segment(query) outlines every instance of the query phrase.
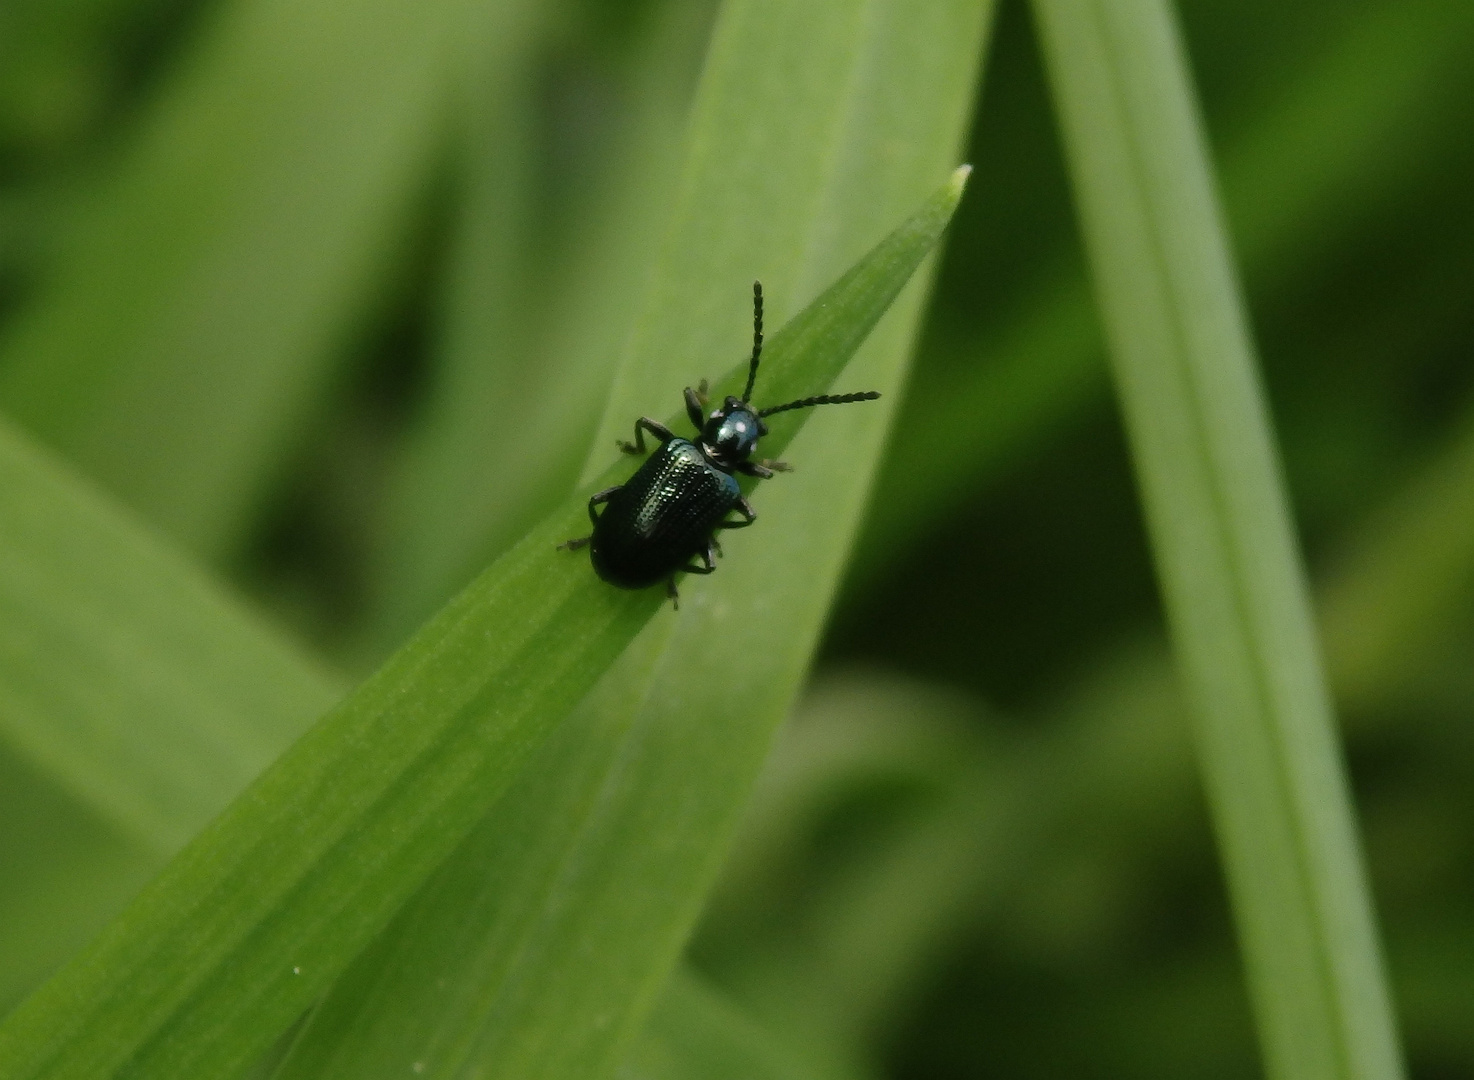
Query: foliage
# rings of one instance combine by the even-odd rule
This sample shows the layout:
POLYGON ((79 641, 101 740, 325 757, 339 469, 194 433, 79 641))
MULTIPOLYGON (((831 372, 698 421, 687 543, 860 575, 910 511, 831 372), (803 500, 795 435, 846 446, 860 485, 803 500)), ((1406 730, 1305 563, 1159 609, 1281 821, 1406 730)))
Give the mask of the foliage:
POLYGON ((992 5, 985 0, 691 3, 90 0, 7 11, 0 98, 0 793, 0 1077, 132 1075, 864 1078, 868 1076, 1394 1075, 1400 1065, 1383 1001, 1394 1000, 1414 1077, 1474 1071, 1469 945, 1468 608, 1474 576, 1468 328, 1471 9, 1452 0, 1259 6, 1188 0, 1179 9, 1190 81, 1162 3, 992 5), (773 440, 798 470, 756 486, 757 528, 731 536, 718 574, 683 581, 680 609, 608 588, 554 542, 584 530, 581 505, 638 415, 671 416, 683 385, 740 378, 753 277, 771 301, 761 402, 835 388, 884 390, 880 403, 775 419, 773 440), (977 166, 944 248, 897 294, 952 212, 955 184, 877 249, 963 159, 977 166), (1350 768, 1346 786, 1310 626, 1312 609, 1350 768), (1379 973, 1373 907, 1383 926, 1388 984, 1379 973), (1109 400, 1114 371, 1130 440, 1109 400))

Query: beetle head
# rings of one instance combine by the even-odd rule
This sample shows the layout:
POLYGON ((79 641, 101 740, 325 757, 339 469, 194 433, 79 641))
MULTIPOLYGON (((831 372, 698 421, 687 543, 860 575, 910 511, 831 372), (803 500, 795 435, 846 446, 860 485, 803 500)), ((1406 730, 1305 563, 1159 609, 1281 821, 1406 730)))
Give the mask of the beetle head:
POLYGON ((727 396, 722 406, 711 413, 703 428, 701 439, 704 451, 719 466, 730 469, 748 458, 755 448, 760 436, 767 433, 767 429, 755 410, 745 402, 733 396, 727 396))
MULTIPOLYGON (((754 318, 753 346, 745 389, 742 397, 727 396, 721 408, 712 412, 702 427, 701 442, 703 451, 716 467, 730 471, 750 457, 759 438, 769 432, 762 418, 777 413, 816 406, 878 399, 880 394, 874 391, 836 395, 821 394, 759 410, 749 404, 758 372, 763 342, 763 296, 760 282, 753 283, 754 318)), ((693 421, 699 420, 700 398, 687 388, 687 406, 693 421)))

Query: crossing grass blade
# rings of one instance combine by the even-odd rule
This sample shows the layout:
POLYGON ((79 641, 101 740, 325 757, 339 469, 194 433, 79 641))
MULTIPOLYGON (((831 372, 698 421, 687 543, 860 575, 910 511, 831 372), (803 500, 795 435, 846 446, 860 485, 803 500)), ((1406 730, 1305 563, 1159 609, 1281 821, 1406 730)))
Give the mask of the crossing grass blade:
MULTIPOLYGON (((1405 200, 1428 161, 1421 148, 1442 141, 1427 129, 1445 122, 1467 97, 1466 55, 1474 41, 1474 7, 1432 0, 1359 8, 1317 54, 1305 58, 1289 86, 1240 128, 1224 132, 1221 173, 1225 209, 1246 279, 1255 293, 1269 295, 1321 258, 1328 245, 1355 223, 1383 219, 1389 206, 1405 200)), ((1062 265, 1013 312, 999 312, 1001 327, 980 335, 930 345, 941 352, 919 366, 877 481, 876 494, 848 574, 854 584, 863 583, 957 506, 1095 402, 1107 390, 1101 339, 1085 277, 1062 265)))
POLYGON ((7 1013, 99 932, 157 870, 159 862, 138 844, 131 843, 25 760, 0 747, 0 864, 6 869, 0 883, 0 1015, 7 1013))
MULTIPOLYGON (((338 695, 336 680, 271 635, 261 622, 147 535, 146 531, 19 433, 0 427, 0 608, 7 614, 0 650, 0 697, 8 742, 27 747, 34 771, 10 761, 0 762, 6 821, 26 823, 24 832, 7 833, 1 850, 7 867, 0 923, 0 1009, 8 1009, 25 980, 58 964, 94 920, 93 909, 122 905, 150 867, 174 851, 338 695), (109 828, 130 837, 137 846, 109 841, 109 828), (169 755, 148 757, 158 747, 171 747, 169 755), (66 786, 48 789, 47 777, 66 786)), ((626 1075, 658 1077, 690 1066, 692 1060, 728 1059, 778 1078, 804 1075, 765 1042, 765 1035, 691 975, 677 975, 657 1005, 654 1029, 637 1040, 626 1075)))
POLYGON ((23 435, 0 424, 0 737, 117 831, 160 859, 174 852, 339 696, 338 684, 326 671, 302 657, 260 619, 23 435))
POLYGON ((1217 826, 1268 1074, 1278 1078, 1395 1078, 1403 1073, 1343 766, 1255 360, 1219 214, 1185 59, 1169 7, 1154 0, 1109 5, 1088 0, 1037 0, 1034 4, 1143 497, 1177 658, 1197 723, 1198 756, 1217 826))
MULTIPOLYGON (((675 961, 773 730, 785 712, 806 664, 868 481, 922 299, 913 287, 876 331, 837 389, 880 388, 888 397, 870 406, 832 410, 805 430, 793 456, 799 470, 755 490, 760 527, 730 536, 721 572, 683 589, 680 617, 653 625, 573 717, 506 806, 495 809, 363 961, 347 974, 311 1022, 282 1077, 362 1077, 418 1068, 424 1076, 593 1077, 611 1070, 675 961), (529 894, 520 878, 493 879, 483 867, 524 865, 543 878, 529 894)), ((723 8, 697 99, 680 193, 591 461, 600 470, 637 415, 663 415, 679 387, 709 373, 716 357, 746 353, 751 280, 761 276, 776 321, 875 234, 877 220, 910 204, 943 172, 962 139, 990 8, 971 0, 928 7, 925 20, 905 3, 795 4, 744 0, 723 8), (946 41, 945 63, 929 50, 946 41)), ((762 403, 794 399, 819 389, 764 362, 758 396, 762 403)), ((788 414, 773 419, 772 455, 790 431, 788 414)), ((715 394, 740 391, 740 381, 716 384, 715 394)))
POLYGON ((0 1009, 7 1009, 96 933, 149 877, 342 693, 341 683, 115 503, 8 424, 0 424, 0 742, 0 770, 4 770, 0 865, 0 1009))
MULTIPOLYGON (((0 1077, 107 1076, 126 1069, 145 1075, 211 1075, 245 1067, 301 1014, 459 842, 504 790, 526 756, 585 693, 664 601, 658 591, 624 594, 599 582, 581 561, 554 546, 585 528, 587 489, 573 496, 468 588, 384 667, 318 723, 200 834, 90 947, 0 1025, 0 1077)), ((946 186, 778 334, 771 344, 775 383, 830 384, 940 237, 961 192, 960 180, 946 186)), ((628 474, 633 464, 622 461, 600 478, 607 485, 628 474)), ((791 435, 774 432, 777 450, 791 435)))

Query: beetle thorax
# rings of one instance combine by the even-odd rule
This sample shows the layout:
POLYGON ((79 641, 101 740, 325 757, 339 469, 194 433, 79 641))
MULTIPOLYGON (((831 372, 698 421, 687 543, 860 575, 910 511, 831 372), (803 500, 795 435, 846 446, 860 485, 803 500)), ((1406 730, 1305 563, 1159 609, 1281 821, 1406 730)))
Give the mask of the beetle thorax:
POLYGON ((701 439, 703 452, 719 467, 730 469, 748 458, 755 448, 759 437, 766 429, 754 410, 737 398, 728 395, 722 407, 712 412, 703 429, 701 439))

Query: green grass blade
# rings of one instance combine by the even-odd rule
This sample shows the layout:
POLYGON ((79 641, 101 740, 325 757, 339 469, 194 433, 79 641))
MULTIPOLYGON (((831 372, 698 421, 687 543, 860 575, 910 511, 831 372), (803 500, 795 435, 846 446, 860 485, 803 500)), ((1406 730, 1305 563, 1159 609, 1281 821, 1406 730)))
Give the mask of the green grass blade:
MULTIPOLYGON (((509 155, 504 141, 485 130, 472 161, 431 395, 393 485, 371 632, 380 647, 393 646, 553 506, 576 481, 638 301, 642 267, 650 264, 676 166, 701 48, 710 29, 710 7, 674 0, 650 15, 653 26, 615 74, 626 97, 634 99, 598 160, 578 181, 560 228, 539 228, 525 223, 536 207, 537 185, 568 178, 547 176, 513 162, 533 156, 531 145, 509 155)), ((530 84, 522 92, 529 110, 537 99, 530 84)), ((521 132, 514 119, 500 125, 521 132)))
MULTIPOLYGON (((877 27, 896 18, 889 4, 849 2, 842 5, 727 4, 715 33, 692 123, 681 182, 660 248, 658 268, 650 282, 585 468, 585 478, 602 469, 614 440, 628 438, 633 417, 666 413, 673 387, 695 382, 726 356, 739 357, 751 335, 748 298, 753 278, 764 282, 769 320, 780 325, 877 237, 885 219, 917 201, 956 154, 957 83, 972 89, 974 69, 939 63, 936 91, 947 95, 945 109, 910 95, 875 101, 903 58, 882 43, 877 27), (907 169, 886 158, 904 153, 926 154, 926 162, 907 169), (900 142, 887 145, 873 133, 883 128, 900 142), (916 113, 908 128, 897 113, 916 113)), ((761 402, 784 397, 765 376, 756 393, 761 402)), ((945 6, 933 16, 943 28, 957 17, 945 6)))
MULTIPOLYGON (((591 1077, 611 1069, 673 963, 767 746, 806 664, 883 432, 885 415, 868 406, 834 411, 807 429, 793 455, 799 471, 755 492, 761 527, 730 537, 722 571, 685 591, 679 620, 661 621, 569 721, 572 733, 522 776, 527 782, 472 835, 481 859, 453 858, 376 947, 378 954, 348 974, 313 1021, 285 1077, 393 1075, 419 1061, 426 1076, 591 1077), (484 865, 522 866, 542 881, 489 881, 484 865), (700 656, 667 649, 671 638, 702 645, 700 656), (650 668, 659 666, 662 686, 652 693, 650 668)), ((594 446, 601 464, 640 413, 664 413, 681 383, 694 383, 718 354, 742 356, 750 332, 746 304, 751 277, 759 271, 776 306, 787 298, 770 283, 818 278, 874 233, 878 216, 912 203, 955 152, 966 123, 988 6, 970 2, 936 6, 920 21, 909 5, 733 3, 724 9, 695 111, 686 180, 610 416, 610 441, 594 446), (643 387, 645 366, 665 372, 662 392, 643 407, 619 395, 643 387), (928 51, 936 41, 950 44, 942 59, 928 51)), ((880 327, 845 376, 844 387, 896 386, 921 298, 913 291, 880 327)), ((813 392, 813 385, 764 368, 757 397, 776 402, 813 392)))
POLYGON ((7 425, 0 425, 0 730, 6 760, 0 855, 0 1009, 7 1009, 93 936, 174 852, 340 696, 341 686, 196 568, 183 562, 129 515, 7 425))
MULTIPOLYGON (((530 412, 537 388, 526 385, 538 371, 525 361, 532 346, 540 281, 532 262, 532 248, 543 240, 535 228, 539 178, 536 174, 536 71, 497 72, 494 86, 475 84, 476 96, 464 111, 458 196, 444 289, 439 301, 434 365, 425 408, 416 418, 388 486, 381 550, 375 553, 376 651, 382 655, 396 646, 490 560, 482 557, 473 564, 475 527, 486 515, 495 515, 509 496, 503 477, 519 477, 526 435, 506 422, 530 412)), ((564 484, 541 509, 545 513, 568 488, 564 484)), ((543 469, 526 470, 542 479, 543 469)))
MULTIPOLYGON (((140 1075, 208 1075, 243 1067, 266 1048, 324 989, 447 855, 502 792, 529 750, 566 714, 663 602, 658 590, 624 594, 599 582, 579 557, 555 550, 557 542, 586 528, 586 491, 574 495, 467 589, 381 670, 300 740, 178 856, 96 943, 0 1025, 0 1077, 106 1076, 125 1069, 140 1075)), ((946 186, 772 340, 773 383, 825 387, 834 379, 937 241, 960 195, 960 179, 946 186)), ((628 475, 635 463, 624 460, 600 478, 606 485, 628 475)), ((777 451, 800 425, 772 432, 777 451)))
POLYGON ((0 736, 86 805, 160 859, 176 850, 338 697, 336 682, 279 640, 267 626, 20 435, 0 426, 0 736))
MULTIPOLYGON (((735 811, 726 803, 704 810, 699 797, 672 791, 679 780, 701 789, 700 770, 721 770, 732 761, 732 739, 718 726, 681 724, 679 736, 668 720, 643 709, 650 669, 681 623, 673 618, 652 628, 528 765, 504 800, 432 879, 363 962, 350 971, 317 1013, 281 1077, 392 1076, 418 1062, 425 1076, 452 1076, 472 1067, 507 1076, 593 1076, 612 1067, 663 979, 697 905, 716 841, 705 833, 735 811), (698 835, 683 841, 665 812, 686 804, 698 835), (699 745, 651 747, 650 725, 699 745), (506 876, 486 874, 488 865, 503 868, 506 876)), ((795 397, 813 376, 767 372, 776 393, 795 397)), ((731 569, 735 559, 685 598, 683 620, 731 569)), ((933 213, 945 215, 960 192, 961 174, 932 203, 933 213)), ((685 674, 694 679, 727 678, 728 658, 685 674)), ((794 333, 808 338, 828 331, 803 315, 794 333)), ((714 392, 739 392, 744 372, 740 369, 714 392)), ((823 297, 807 313, 829 310, 823 297)), ((769 347, 780 347, 788 328, 769 347)))
MULTIPOLYGON (((838 684, 812 698, 765 778, 698 939, 698 957, 752 1010, 778 1031, 800 1028, 822 1039, 884 1039, 885 1019, 915 1010, 913 966, 944 948, 959 928, 998 917, 1006 896, 1023 896, 1025 908, 1082 874, 1107 896, 1132 892, 1142 862, 1187 858, 1198 799, 1184 721, 1188 713, 1165 650, 1154 642, 1113 657, 1030 725, 1051 733, 1031 745, 1014 747, 967 783, 982 798, 939 809, 938 846, 925 828, 900 838, 880 829, 881 843, 865 844, 849 879, 823 890, 800 872, 793 855, 811 850, 816 814, 841 790, 905 769, 911 756, 929 741, 925 723, 940 710, 937 695, 902 686, 838 684), (803 921, 807 931, 795 941, 792 912, 783 905, 820 908, 803 921), (890 741, 875 738, 871 725, 891 721, 905 728, 890 741), (905 891, 886 893, 892 874, 905 880, 905 891), (867 990, 884 1003, 867 1008, 867 990)), ((1440 663, 1451 628, 1461 624, 1474 575, 1474 440, 1466 420, 1458 438, 1392 495, 1350 539, 1348 556, 1329 576, 1318 596, 1328 671, 1338 701, 1348 704, 1347 729, 1353 736, 1384 732, 1389 720, 1407 726, 1406 690, 1427 679, 1430 660, 1440 663)), ((1394 939, 1390 942, 1400 992, 1409 975, 1394 939)), ((1439 1022, 1443 1032, 1463 1030, 1453 1016, 1439 1022)), ((1007 923, 992 932, 1006 939, 1013 931, 1007 923)), ((952 748, 950 758, 965 761, 969 752, 952 748)))
MULTIPOLYGON (((237 0, 220 5, 96 197, 77 207, 37 299, 6 337, 0 376, 0 400, 14 417, 172 535, 215 556, 236 543, 273 470, 295 448, 302 424, 341 352, 342 336, 384 283, 443 133, 449 86, 477 17, 467 0, 406 4, 391 0, 346 5, 329 0, 237 0)), ((484 40, 514 52, 530 2, 501 0, 482 15, 495 28, 484 40)))
POLYGON ((1222 848, 1269 1076, 1282 1078, 1393 1078, 1403 1072, 1349 798, 1249 336, 1220 221, 1185 59, 1166 4, 1036 1, 1035 6, 1138 472, 1176 650, 1197 720, 1199 754, 1222 848))
POLYGON ((160 860, 126 839, 7 747, 0 747, 0 890, 0 1016, 5 1014, 97 933, 155 873, 160 860))
MULTIPOLYGON (((1290 86, 1274 96, 1262 113, 1225 136, 1221 170, 1224 205, 1244 271, 1256 294, 1267 293, 1313 266, 1352 223, 1383 218, 1388 206, 1408 196, 1428 158, 1427 147, 1442 142, 1438 129, 1466 85, 1467 56, 1474 39, 1474 7, 1433 0, 1377 4, 1349 15, 1349 26, 1306 61, 1290 86)), ((968 362, 922 363, 896 423, 897 435, 882 465, 872 505, 849 574, 862 582, 902 549, 1097 398, 1106 388, 1100 337, 1086 280, 1063 267, 988 337, 934 347, 966 349, 974 355, 968 362)))

